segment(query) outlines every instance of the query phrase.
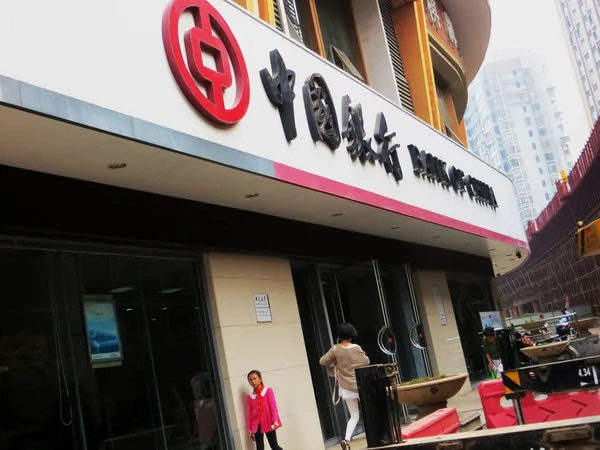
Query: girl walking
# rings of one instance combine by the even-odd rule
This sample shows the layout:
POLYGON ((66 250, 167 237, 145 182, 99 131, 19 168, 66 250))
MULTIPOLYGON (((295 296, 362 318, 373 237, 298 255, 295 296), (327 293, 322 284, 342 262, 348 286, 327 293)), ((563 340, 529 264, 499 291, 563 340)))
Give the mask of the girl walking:
POLYGON ((272 450, 284 450, 278 445, 276 430, 282 426, 281 420, 279 416, 276 400, 273 390, 264 386, 261 373, 257 370, 252 370, 247 377, 249 384, 253 388, 253 392, 248 396, 248 429, 250 438, 256 442, 256 450, 265 450, 264 441, 264 435, 266 434, 269 445, 272 450))
POLYGON ((350 442, 355 429, 359 420, 359 416, 358 389, 354 369, 369 365, 370 361, 361 347, 351 342, 357 337, 357 331, 350 323, 343 323, 339 325, 338 334, 339 344, 334 345, 320 360, 320 364, 334 370, 336 381, 339 385, 340 396, 345 402, 350 414, 350 418, 347 424, 345 437, 341 444, 342 449, 346 450, 350 450, 350 442))

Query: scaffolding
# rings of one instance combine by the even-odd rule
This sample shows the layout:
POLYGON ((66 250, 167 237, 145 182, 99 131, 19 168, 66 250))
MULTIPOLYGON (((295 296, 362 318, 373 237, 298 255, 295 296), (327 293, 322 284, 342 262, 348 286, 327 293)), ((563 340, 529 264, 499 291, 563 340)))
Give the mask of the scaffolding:
POLYGON ((497 279, 497 283, 502 307, 506 310, 512 310, 515 306, 530 303, 536 305, 535 312, 551 311, 570 306, 590 305, 596 312, 600 312, 600 256, 581 258, 578 253, 576 234, 579 221, 588 223, 600 217, 600 122, 597 122, 581 155, 568 176, 557 182, 557 194, 535 221, 530 222, 527 232, 531 251, 528 261, 515 271, 497 279))

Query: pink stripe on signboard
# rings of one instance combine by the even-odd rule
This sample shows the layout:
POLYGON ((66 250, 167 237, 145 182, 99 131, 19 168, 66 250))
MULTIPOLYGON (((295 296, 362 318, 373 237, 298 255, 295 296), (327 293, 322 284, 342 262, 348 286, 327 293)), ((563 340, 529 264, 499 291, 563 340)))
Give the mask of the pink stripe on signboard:
POLYGON ((529 248, 527 243, 509 236, 418 207, 395 200, 355 187, 320 176, 315 175, 274 161, 275 175, 278 180, 353 201, 393 212, 443 226, 521 248, 529 248))

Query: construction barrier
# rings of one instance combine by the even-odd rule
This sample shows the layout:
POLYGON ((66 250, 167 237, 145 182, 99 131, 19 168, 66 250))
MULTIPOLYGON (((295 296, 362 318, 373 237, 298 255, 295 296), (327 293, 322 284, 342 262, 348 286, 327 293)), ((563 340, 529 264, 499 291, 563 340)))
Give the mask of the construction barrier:
MULTIPOLYGON (((526 424, 540 423, 544 422, 579 418, 600 415, 600 396, 597 391, 584 391, 576 393, 551 395, 539 400, 535 399, 532 393, 528 393, 521 401, 526 424)), ((501 403, 505 393, 502 379, 480 383, 478 389, 484 413, 487 429, 508 427, 517 425, 515 414, 512 406, 503 406, 501 403)))
POLYGON ((407 426, 403 427, 401 431, 403 440, 427 437, 457 433, 460 427, 460 422, 457 410, 454 408, 443 408, 407 426))

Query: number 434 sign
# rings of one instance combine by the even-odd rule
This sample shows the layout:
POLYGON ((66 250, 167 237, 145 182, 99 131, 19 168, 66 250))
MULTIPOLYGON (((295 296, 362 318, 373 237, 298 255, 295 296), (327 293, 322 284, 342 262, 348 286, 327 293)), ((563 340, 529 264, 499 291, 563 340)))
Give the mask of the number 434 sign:
POLYGON ((578 370, 578 374, 582 386, 593 383, 593 384, 598 385, 599 382, 596 367, 592 366, 590 367, 580 367, 578 370))

